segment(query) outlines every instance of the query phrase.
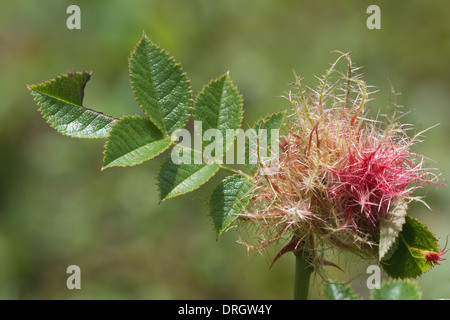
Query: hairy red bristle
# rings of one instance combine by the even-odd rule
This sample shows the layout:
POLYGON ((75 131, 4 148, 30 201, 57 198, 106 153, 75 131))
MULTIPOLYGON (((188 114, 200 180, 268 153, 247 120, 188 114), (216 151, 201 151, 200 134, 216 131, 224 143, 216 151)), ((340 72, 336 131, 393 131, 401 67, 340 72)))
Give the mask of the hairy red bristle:
MULTIPOLYGON (((272 176, 261 175, 256 177, 253 202, 243 217, 247 221, 256 222, 259 245, 254 246, 246 242, 249 247, 262 249, 277 240, 301 242, 308 247, 316 261, 323 261, 319 248, 334 247, 351 250, 361 255, 373 256, 373 247, 377 245, 379 225, 388 215, 394 204, 407 203, 415 199, 413 193, 425 183, 436 184, 437 176, 423 168, 424 158, 410 150, 418 135, 411 138, 397 121, 398 111, 396 105, 392 115, 386 117, 386 122, 368 118, 364 110, 370 94, 360 75, 355 73, 345 75, 335 70, 336 62, 316 87, 305 89, 301 88, 300 79, 296 83, 301 94, 287 94, 293 110, 285 125, 285 132, 281 137, 279 162, 280 170, 272 176)), ((434 264, 441 260, 440 254, 429 253, 429 261, 434 264)))

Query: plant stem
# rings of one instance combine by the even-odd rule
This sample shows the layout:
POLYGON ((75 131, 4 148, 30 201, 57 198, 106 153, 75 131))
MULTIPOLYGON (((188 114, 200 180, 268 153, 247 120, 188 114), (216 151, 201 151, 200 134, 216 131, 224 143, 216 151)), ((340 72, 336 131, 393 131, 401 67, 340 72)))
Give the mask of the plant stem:
POLYGON ((251 176, 245 173, 240 170, 238 170, 222 165, 221 164, 220 169, 221 169, 228 172, 232 174, 237 174, 242 175, 246 177, 251 180, 252 178, 251 176))
POLYGON ((313 271, 313 268, 309 261, 309 253, 303 249, 293 253, 296 255, 295 273, 294 286, 294 300, 308 300, 309 286, 310 282, 310 278, 313 271))

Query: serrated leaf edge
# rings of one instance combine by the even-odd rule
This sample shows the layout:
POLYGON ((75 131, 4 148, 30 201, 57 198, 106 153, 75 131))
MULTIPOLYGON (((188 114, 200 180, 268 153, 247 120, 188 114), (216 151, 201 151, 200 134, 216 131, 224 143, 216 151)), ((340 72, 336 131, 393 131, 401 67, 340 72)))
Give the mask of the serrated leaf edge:
MULTIPOLYGON (((416 278, 421 276, 425 273, 429 271, 434 267, 432 265, 423 271, 422 271, 421 267, 420 273, 414 276, 406 277, 408 276, 404 276, 392 277, 395 279, 399 279, 403 280, 407 279, 416 278)), ((399 234, 399 236, 396 241, 396 245, 398 241, 402 241, 409 252, 410 252, 411 256, 413 256, 411 250, 417 249, 419 248, 411 248, 403 237, 401 233, 403 232, 403 228, 402 230, 399 234)), ((424 223, 417 219, 410 216, 411 215, 407 215, 406 214, 405 219, 409 219, 414 220, 424 225, 433 236, 437 244, 437 239, 435 235, 424 223)), ((391 253, 389 254, 389 258, 381 260, 383 266, 383 262, 385 263, 392 258, 393 255, 398 248, 397 244, 395 250, 391 253)), ((439 252, 433 251, 434 252, 438 253, 439 252)))
POLYGON ((418 300, 420 300, 422 296, 422 293, 419 286, 417 282, 409 279, 391 279, 386 281, 381 284, 380 289, 375 289, 371 291, 370 298, 371 300, 375 300, 373 297, 374 292, 378 290, 382 290, 383 286, 389 285, 393 283, 403 283, 412 284, 415 288, 417 291, 419 298, 418 296, 418 300))
MULTIPOLYGON (((392 219, 388 221, 389 217, 397 218, 399 217, 393 215, 396 210, 401 206, 404 207, 404 211, 405 213, 402 218, 402 221, 400 230, 396 230, 397 232, 395 239, 391 242, 385 250, 385 252, 383 253, 379 251, 379 261, 383 260, 388 260, 389 258, 395 250, 396 247, 398 246, 397 241, 398 238, 403 229, 403 225, 405 224, 406 220, 407 211, 408 203, 400 200, 400 203, 396 203, 393 207, 388 213, 388 217, 385 218, 382 222, 380 226, 380 232, 379 249, 381 249, 381 229, 384 223, 393 223, 392 219)), ((401 207, 400 210, 402 209, 401 207)))
POLYGON ((166 200, 179 196, 183 195, 196 190, 209 181, 217 172, 220 168, 220 164, 213 162, 214 163, 205 164, 205 167, 209 165, 215 164, 218 166, 217 167, 213 175, 193 189, 182 192, 180 192, 170 196, 166 196, 162 199, 161 194, 160 183, 159 185, 160 180, 159 178, 167 161, 172 161, 170 155, 163 163, 161 166, 159 171, 156 177, 158 189, 158 191, 160 199, 159 201, 160 203, 166 200))
MULTIPOLYGON (((247 181, 251 183, 253 183, 252 178, 251 180, 248 176, 241 174, 236 174, 227 177, 222 180, 211 193, 208 203, 209 211, 209 215, 213 218, 211 214, 212 210, 212 202, 211 200, 212 196, 217 188, 223 183, 229 179, 231 179, 238 176, 243 178, 247 181)), ((229 225, 218 232, 215 229, 216 233, 216 238, 217 238, 231 228, 231 224, 238 218, 237 214, 236 217, 231 221, 230 221, 229 225)), ((251 195, 247 192, 242 198, 236 200, 231 207, 232 209, 237 203, 241 203, 243 199, 250 196, 251 195)), ((239 192, 241 191, 242 185, 240 189, 239 187, 239 192)))
MULTIPOLYGON (((195 110, 196 100, 197 102, 198 97, 204 93, 204 92, 212 83, 217 82, 224 78, 227 78, 231 85, 236 91, 240 101, 240 105, 242 105, 243 106, 244 102, 243 96, 242 94, 232 80, 230 75, 230 71, 227 71, 227 72, 218 77, 211 80, 205 85, 203 87, 197 94, 195 97, 194 102, 194 106, 193 110, 195 110)), ((244 114, 244 110, 242 106, 242 109, 240 115, 239 124, 238 128, 242 127, 242 122, 244 114)), ((223 90, 221 96, 220 100, 222 101, 223 97, 223 90)), ((194 120, 197 120, 194 113, 193 112, 193 116, 194 120)))
MULTIPOLYGON (((130 167, 139 165, 147 161, 155 158, 162 153, 168 149, 173 145, 173 141, 170 142, 166 148, 157 153, 153 156, 145 160, 143 160, 132 165, 108 165, 104 166, 104 160, 109 142, 111 141, 107 140, 105 143, 104 148, 102 152, 103 164, 101 170, 102 171, 108 168, 117 167, 130 167)), ((136 117, 142 117, 139 115, 127 115, 117 120, 120 120, 129 117, 129 118, 136 117)), ((163 139, 153 141, 155 142, 169 139, 169 137, 165 136, 164 135, 163 139)), ((112 125, 110 132, 112 131, 114 126, 117 122, 112 125)), ((144 118, 147 120, 153 123, 150 119, 144 118)), ((159 131, 159 129, 155 124, 155 126, 159 131)), ((122 157, 126 155, 127 154, 120 156, 122 157)), ((114 160, 115 162, 118 158, 114 160)))
POLYGON ((66 137, 77 139, 106 139, 108 136, 99 138, 97 137, 81 137, 71 136, 64 133, 59 130, 52 125, 46 117, 41 110, 41 106, 37 99, 36 93, 48 96, 55 99, 59 100, 67 104, 85 109, 85 110, 90 111, 104 117, 112 120, 108 134, 111 128, 119 118, 111 116, 99 111, 86 107, 82 104, 83 105, 77 105, 64 99, 59 98, 51 95, 42 93, 32 88, 38 86, 43 86, 56 82, 56 78, 66 77, 76 73, 84 73, 89 75, 89 77, 83 86, 82 91, 82 101, 84 97, 84 89, 92 74, 92 70, 88 72, 83 69, 83 71, 78 71, 63 73, 59 75, 55 75, 55 78, 43 81, 43 82, 32 84, 31 85, 27 84, 26 86, 33 98, 33 100, 38 107, 37 110, 41 116, 49 126, 55 130, 60 134, 66 137))
MULTIPOLYGON (((184 76, 189 87, 190 96, 189 111, 185 122, 181 128, 185 127, 191 116, 192 116, 194 100, 193 97, 193 92, 191 84, 191 80, 187 77, 187 72, 185 72, 181 66, 181 63, 176 60, 174 56, 170 54, 167 50, 154 42, 147 36, 144 31, 140 39, 134 47, 129 55, 128 60, 128 72, 131 86, 134 97, 136 102, 141 110, 143 109, 137 100, 136 92, 132 84, 131 66, 130 65, 132 56, 133 56, 138 46, 142 41, 146 40, 152 44, 156 49, 167 55, 168 58, 173 62, 174 66, 179 68, 182 76, 184 76)), ((160 115, 163 122, 164 128, 160 128, 153 120, 144 113, 147 118, 159 129, 166 135, 169 135, 165 122, 160 109, 159 111, 160 115)))
MULTIPOLYGON (((262 123, 261 127, 257 129, 259 130, 264 129, 264 124, 268 121, 273 117, 277 115, 283 115, 282 120, 278 129, 280 129, 285 121, 287 112, 285 109, 284 111, 276 112, 267 115, 256 120, 251 129, 255 129, 256 125, 261 121, 262 123)), ((245 165, 247 169, 252 175, 256 175, 258 174, 260 165, 258 164, 248 164, 246 163, 245 165), (258 169, 255 169, 251 166, 258 166, 258 169)), ((246 149, 245 151, 247 156, 248 149, 247 151, 247 142, 246 144, 246 149)), ((258 137, 258 142, 259 140, 259 135, 258 137)))

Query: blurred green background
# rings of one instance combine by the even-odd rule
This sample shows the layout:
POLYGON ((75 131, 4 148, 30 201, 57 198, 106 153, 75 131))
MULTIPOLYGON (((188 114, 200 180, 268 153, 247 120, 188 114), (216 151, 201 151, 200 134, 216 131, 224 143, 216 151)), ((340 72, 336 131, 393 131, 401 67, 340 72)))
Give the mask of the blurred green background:
MULTIPOLYGON (((217 241, 207 211, 205 200, 220 176, 196 192, 159 204, 155 177, 164 155, 134 168, 113 168, 101 172, 103 141, 70 139, 62 136, 48 126, 41 117, 25 85, 43 81, 68 71, 87 69, 94 72, 85 92, 85 105, 114 116, 140 113, 129 84, 127 57, 143 31, 154 41, 169 51, 188 73, 195 93, 210 80, 228 71, 244 97, 244 127, 266 113, 286 109, 287 101, 281 98, 293 78, 291 66, 311 85, 318 84, 313 75, 321 75, 336 57, 330 50, 352 51, 355 64, 363 66, 367 82, 381 90, 370 104, 375 108, 388 106, 389 79, 401 95, 399 101, 410 113, 403 120, 416 126, 418 130, 441 123, 426 134, 426 141, 416 149, 434 160, 430 165, 441 169, 443 182, 448 180, 450 149, 450 6, 448 1, 376 1, 381 9, 381 30, 370 30, 366 28, 367 7, 375 1, 270 1, 266 0, 92 1, 17 1, 3 1, 0 13, 0 280, 0 299, 291 299, 294 264, 293 255, 286 255, 270 268, 275 249, 261 256, 236 243, 238 236, 233 230, 217 241), (81 7, 81 30, 68 30, 66 9, 72 3, 81 7), (68 290, 66 268, 73 263, 81 268, 81 290, 68 290)), ((411 206, 410 214, 419 218, 435 232, 442 249, 450 229, 450 195, 448 187, 429 187, 423 191, 432 211, 421 205, 411 206)), ((450 261, 443 261, 441 265, 417 279, 426 299, 450 298, 450 261)), ((349 268, 359 260, 341 255, 336 258, 347 271, 330 270, 330 275, 348 281, 363 295, 367 295, 365 269, 368 263, 349 268)), ((319 290, 315 287, 311 290, 314 299, 320 299, 319 290)))

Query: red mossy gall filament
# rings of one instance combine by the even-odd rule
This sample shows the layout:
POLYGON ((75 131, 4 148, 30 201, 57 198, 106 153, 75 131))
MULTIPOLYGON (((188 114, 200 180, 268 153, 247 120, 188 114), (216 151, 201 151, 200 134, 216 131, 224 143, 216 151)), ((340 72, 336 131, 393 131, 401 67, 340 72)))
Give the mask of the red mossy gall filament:
MULTIPOLYGON (((421 199, 412 194, 425 184, 437 184, 438 176, 424 166, 425 157, 413 152, 412 147, 422 133, 411 136, 407 134, 409 126, 400 124, 398 106, 394 104, 394 110, 383 118, 370 119, 366 106, 370 93, 361 77, 351 65, 349 57, 345 55, 350 67, 346 74, 335 70, 336 61, 317 87, 303 88, 298 77, 296 82, 298 93, 289 92, 287 97, 293 108, 281 132, 279 170, 274 176, 255 176, 254 198, 243 221, 251 221, 256 228, 259 245, 249 247, 262 249, 279 239, 283 241, 296 240, 295 246, 302 244, 310 251, 310 257, 317 262, 323 260, 324 248, 337 248, 349 250, 372 259, 378 252, 380 224, 393 212, 406 209, 409 202, 421 199)), ((442 260, 442 253, 430 252, 425 256, 429 264, 435 264, 442 260)))

